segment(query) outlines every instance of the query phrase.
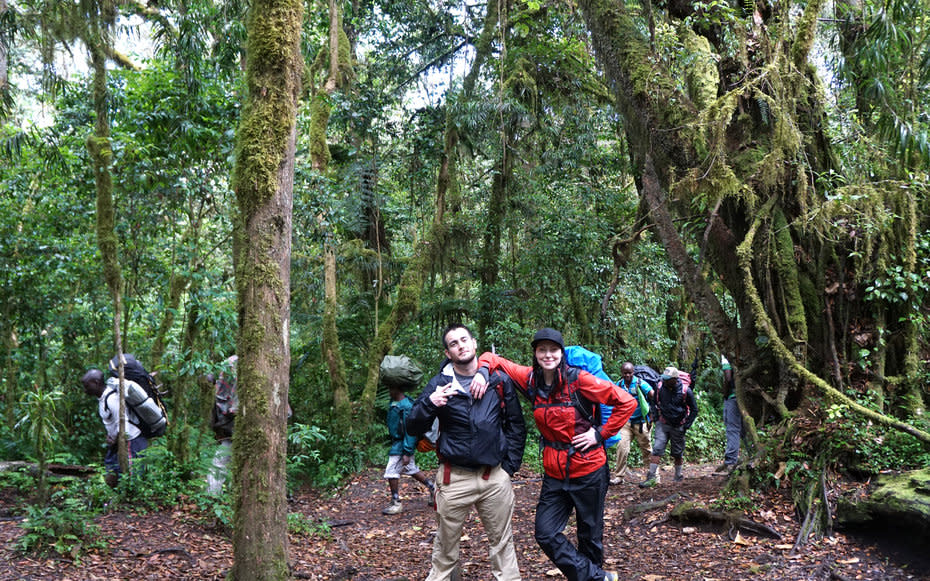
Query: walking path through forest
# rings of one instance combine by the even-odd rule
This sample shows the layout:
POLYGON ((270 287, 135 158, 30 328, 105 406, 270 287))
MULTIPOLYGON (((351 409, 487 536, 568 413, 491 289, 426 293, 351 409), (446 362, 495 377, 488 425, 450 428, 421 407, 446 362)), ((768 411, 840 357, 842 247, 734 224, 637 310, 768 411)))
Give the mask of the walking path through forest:
MULTIPOLYGON (((799 526, 786 493, 753 500, 755 507, 746 516, 779 532, 782 539, 762 538, 744 531, 720 531, 708 526, 683 527, 667 519, 671 504, 625 518, 626 508, 667 498, 677 493, 681 499, 708 506, 718 497, 724 477, 712 474, 712 465, 686 466, 685 481, 673 484, 669 470, 659 488, 641 490, 633 481, 610 487, 607 500, 605 542, 608 569, 619 570, 621 579, 651 581, 765 579, 781 581, 812 580, 882 580, 930 579, 930 555, 910 553, 900 544, 881 549, 842 534, 813 543, 796 555, 791 552, 799 526)), ((379 468, 369 468, 330 493, 306 491, 291 498, 290 510, 331 524, 330 537, 292 535, 289 549, 294 578, 318 580, 389 581, 422 581, 428 573, 435 513, 426 506, 427 495, 410 479, 402 480, 403 513, 389 517, 380 513, 389 497, 379 468)), ((232 549, 228 534, 211 526, 193 506, 181 505, 163 512, 144 514, 113 513, 97 518, 104 532, 112 537, 108 551, 87 554, 78 562, 60 558, 40 558, 15 553, 10 546, 21 530, 9 517, 0 518, 0 579, 7 580, 222 580, 232 563, 232 549)), ((564 579, 539 550, 533 538, 534 505, 540 486, 540 475, 523 470, 514 479, 517 503, 514 519, 515 540, 524 581, 564 579)), ((486 556, 487 544, 480 524, 473 518, 467 522, 462 547, 463 581, 485 581, 491 578, 486 556)), ((0 496, 0 514, 6 514, 14 498, 0 496)))

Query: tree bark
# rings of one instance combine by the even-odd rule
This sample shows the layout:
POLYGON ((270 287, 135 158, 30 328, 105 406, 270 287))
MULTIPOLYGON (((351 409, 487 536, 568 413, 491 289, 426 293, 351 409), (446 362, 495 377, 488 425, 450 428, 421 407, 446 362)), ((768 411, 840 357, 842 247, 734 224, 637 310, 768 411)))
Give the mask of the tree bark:
MULTIPOLYGON (((319 220, 323 232, 324 284, 323 340, 322 345, 324 359, 327 365, 332 388, 336 431, 343 434, 350 429, 352 408, 338 334, 337 319, 339 307, 337 278, 336 247, 333 232, 326 216, 321 216, 319 220)), ((329 0, 329 32, 328 55, 329 59, 326 78, 319 92, 314 96, 311 111, 311 165, 317 171, 325 175, 331 158, 327 141, 327 130, 331 104, 330 96, 342 86, 344 81, 350 74, 350 64, 348 39, 342 27, 341 11, 336 0, 329 0)))
POLYGON ((287 561, 286 440, 289 376, 290 255, 297 107, 303 64, 300 51, 300 35, 303 18, 302 0, 257 0, 252 3, 247 26, 249 40, 246 71, 247 96, 238 130, 233 184, 238 208, 235 224, 235 264, 239 317, 239 335, 237 341, 239 410, 233 444, 234 523, 234 562, 229 579, 241 581, 282 580, 290 576, 287 561))
MULTIPOLYGON (((756 7, 736 17, 728 32, 741 37, 736 55, 717 27, 698 24, 694 7, 683 3, 663 15, 684 51, 658 53, 644 33, 647 15, 612 0, 579 0, 598 62, 613 90, 629 144, 637 186, 651 221, 680 279, 709 328, 716 344, 738 370, 742 411, 775 406, 782 421, 790 422, 797 407, 815 405, 820 393, 883 425, 892 426, 926 442, 927 433, 856 403, 810 371, 830 368, 833 353, 857 353, 850 331, 849 320, 875 322, 876 308, 863 299, 862 274, 883 271, 868 262, 889 254, 883 245, 894 239, 910 253, 909 215, 903 203, 874 185, 845 186, 857 177, 844 175, 832 183, 814 177, 841 175, 826 132, 825 111, 817 72, 808 62, 823 0, 807 3, 798 17, 789 17, 790 6, 756 7), (847 186, 859 201, 850 213, 867 216, 894 215, 894 220, 863 219, 863 225, 837 226, 836 211, 828 194, 847 186), (717 276, 735 303, 736 317, 727 316, 704 272, 717 276), (844 312, 824 308, 834 280, 844 289, 844 312), (879 222, 881 234, 861 233, 879 222), (869 257, 846 260, 858 250, 869 257), (834 319, 822 324, 825 309, 834 319)), ((854 367, 848 359, 831 365, 854 367)))
MULTIPOLYGON (((107 81, 106 61, 108 33, 105 29, 110 25, 101 14, 101 21, 92 21, 86 41, 90 55, 93 74, 93 99, 95 118, 94 133, 87 140, 87 146, 93 166, 96 192, 96 234, 103 264, 104 277, 113 302, 113 329, 114 351, 118 357, 123 354, 121 324, 123 283, 119 261, 119 243, 115 228, 115 217, 112 176, 110 171, 113 155, 111 146, 108 108, 109 100, 107 81)), ((119 357, 119 406, 118 458, 121 474, 129 474, 128 450, 124 427, 126 410, 122 361, 119 357)))
MULTIPOLYGON (((5 119, 8 112, 9 96, 9 79, 8 75, 9 61, 9 40, 5 27, 0 30, 0 120, 5 119)), ((7 0, 0 0, 0 20, 4 17, 8 9, 8 5, 7 0)))

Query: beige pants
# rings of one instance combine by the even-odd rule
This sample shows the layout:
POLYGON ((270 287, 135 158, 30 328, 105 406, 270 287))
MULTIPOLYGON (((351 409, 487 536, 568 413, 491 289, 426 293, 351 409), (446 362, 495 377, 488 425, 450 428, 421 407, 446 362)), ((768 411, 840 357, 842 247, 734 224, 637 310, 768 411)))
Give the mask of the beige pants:
POLYGON ((627 466, 627 461, 630 451, 631 441, 635 439, 639 447, 644 460, 644 464, 648 465, 648 459, 651 454, 651 449, 650 434, 645 424, 634 424, 628 422, 620 429, 621 439, 617 444, 616 460, 613 475, 614 478, 621 478, 630 472, 627 466))
POLYGON ((514 508, 514 495, 509 475, 498 466, 491 469, 487 481, 483 477, 485 470, 472 471, 451 466, 449 483, 444 481, 444 466, 440 465, 436 480, 437 490, 436 494, 438 527, 433 547, 431 569, 426 581, 449 581, 459 558, 459 544, 465 520, 474 505, 488 537, 489 547, 489 558, 494 579, 500 581, 521 581, 520 573, 513 542, 512 519, 514 508))

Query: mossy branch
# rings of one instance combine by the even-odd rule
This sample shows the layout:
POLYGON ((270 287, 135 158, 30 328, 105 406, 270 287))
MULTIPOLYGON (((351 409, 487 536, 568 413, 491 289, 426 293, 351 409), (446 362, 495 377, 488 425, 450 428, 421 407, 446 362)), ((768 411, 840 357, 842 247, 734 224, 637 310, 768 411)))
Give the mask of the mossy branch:
POLYGON ((798 29, 791 50, 791 57, 792 61, 796 67, 801 68, 805 64, 814 42, 816 29, 818 22, 818 17, 825 3, 825 0, 811 0, 807 5, 801 18, 798 23, 798 29))
MULTIPOLYGON (((744 240, 737 248, 737 254, 744 277, 744 283, 746 294, 750 302, 758 328, 766 332, 772 348, 778 358, 794 373, 819 389, 828 399, 842 404, 880 425, 890 427, 911 435, 926 444, 930 444, 930 434, 911 425, 880 413, 860 404, 847 396, 810 371, 797 360, 780 338, 765 310, 760 295, 754 284, 751 267, 753 255, 752 251, 755 234, 765 218, 772 211, 776 198, 772 197, 760 209, 744 240)), ((780 404, 780 412, 785 414, 784 404, 780 404)))

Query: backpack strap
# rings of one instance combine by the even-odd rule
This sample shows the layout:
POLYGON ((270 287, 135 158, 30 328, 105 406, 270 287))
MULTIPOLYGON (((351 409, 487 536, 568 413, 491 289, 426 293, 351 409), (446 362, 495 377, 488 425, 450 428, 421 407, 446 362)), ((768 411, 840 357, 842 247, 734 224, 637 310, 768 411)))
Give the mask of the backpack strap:
MULTIPOLYGON (((127 408, 126 413, 128 422, 133 425, 142 430, 141 422, 131 405, 127 402, 127 408)), ((117 390, 111 386, 107 386, 102 394, 104 397, 104 408, 108 413, 112 413, 108 405, 108 400, 111 395, 107 393, 108 391, 114 394, 118 394, 117 390)))

